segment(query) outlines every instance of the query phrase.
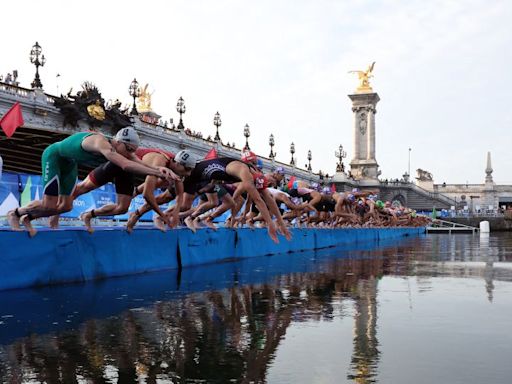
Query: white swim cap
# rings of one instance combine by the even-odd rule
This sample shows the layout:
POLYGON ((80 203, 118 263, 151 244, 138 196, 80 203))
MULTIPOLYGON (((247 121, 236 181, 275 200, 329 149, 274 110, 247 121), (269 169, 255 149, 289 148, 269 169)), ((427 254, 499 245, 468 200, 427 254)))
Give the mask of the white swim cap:
POLYGON ((175 154, 174 161, 186 167, 190 168, 194 168, 196 164, 196 159, 189 151, 185 150, 182 150, 175 154))
POLYGON ((126 127, 118 131, 114 139, 119 142, 121 142, 132 145, 136 147, 139 147, 140 143, 140 139, 137 133, 134 128, 130 127, 126 127))
POLYGON ((285 174, 284 168, 280 166, 276 168, 274 172, 278 174, 283 175, 285 174))

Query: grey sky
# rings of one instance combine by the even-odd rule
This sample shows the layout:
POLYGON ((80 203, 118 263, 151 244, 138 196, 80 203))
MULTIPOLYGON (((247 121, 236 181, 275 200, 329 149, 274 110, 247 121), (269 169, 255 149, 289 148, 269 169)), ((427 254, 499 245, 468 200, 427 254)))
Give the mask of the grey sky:
POLYGON ((357 87, 357 77, 346 72, 355 69, 365 69, 372 61, 376 61, 372 86, 381 98, 376 118, 377 156, 383 178, 399 177, 407 170, 408 150, 411 146, 411 170, 422 168, 433 173, 436 182, 483 183, 487 150, 492 152, 495 183, 512 183, 512 157, 509 131, 512 121, 509 105, 512 79, 510 75, 512 36, 509 25, 512 15, 512 3, 504 1, 303 1, 299 0, 247 1, 185 1, 107 2, 35 1, 19 0, 13 9, 3 8, 0 73, 18 69, 22 85, 28 87, 35 71, 28 60, 29 51, 37 39, 48 61, 40 74, 47 92, 78 90, 83 81, 93 81, 105 97, 130 102, 128 87, 134 76, 153 91, 153 109, 165 118, 177 118, 176 101, 182 95, 188 109, 184 117, 185 125, 206 135, 214 135, 213 116, 218 109, 222 117, 221 137, 240 146, 244 143, 243 127, 247 122, 251 126, 250 148, 267 157, 269 152, 268 139, 271 132, 275 135, 278 160, 289 162, 289 143, 295 142, 298 164, 305 165, 308 148, 313 152, 313 168, 332 174, 335 168, 334 150, 343 143, 351 160, 352 152, 352 111, 348 95, 357 87))

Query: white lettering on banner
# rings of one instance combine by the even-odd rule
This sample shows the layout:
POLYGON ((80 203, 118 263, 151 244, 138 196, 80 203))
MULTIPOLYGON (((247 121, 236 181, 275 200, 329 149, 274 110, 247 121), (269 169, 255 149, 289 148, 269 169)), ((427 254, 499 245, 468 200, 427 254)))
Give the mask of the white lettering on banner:
POLYGON ((109 204, 113 203, 113 201, 110 197, 106 196, 101 196, 98 200, 99 205, 102 205, 109 204))
POLYGON ((84 207, 86 203, 82 200, 77 199, 73 201, 73 206, 76 207, 84 207))

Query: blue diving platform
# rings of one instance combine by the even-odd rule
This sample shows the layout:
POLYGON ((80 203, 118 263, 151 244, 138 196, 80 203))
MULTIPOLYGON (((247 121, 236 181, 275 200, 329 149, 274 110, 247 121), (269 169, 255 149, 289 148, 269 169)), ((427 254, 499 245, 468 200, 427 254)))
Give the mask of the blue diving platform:
POLYGON ((267 234, 266 229, 236 229, 220 228, 216 231, 209 229, 201 229, 194 233, 187 229, 170 230, 164 233, 156 229, 137 229, 131 234, 118 227, 99 228, 91 235, 83 228, 74 227, 55 230, 40 230, 34 238, 29 238, 27 232, 18 232, 0 229, 0 290, 15 289, 66 283, 81 282, 119 276, 166 270, 268 255, 290 253, 334 247, 342 245, 363 243, 377 245, 380 241, 408 236, 417 236, 426 232, 424 227, 376 228, 308 229, 295 228, 291 229, 293 237, 290 242, 280 235, 278 244, 273 243, 267 234))

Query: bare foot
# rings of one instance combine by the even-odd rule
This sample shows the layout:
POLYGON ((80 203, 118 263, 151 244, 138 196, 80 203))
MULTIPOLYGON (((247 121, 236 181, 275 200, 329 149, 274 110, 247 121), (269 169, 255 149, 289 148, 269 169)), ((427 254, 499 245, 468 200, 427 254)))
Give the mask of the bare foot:
POLYGON ((20 218, 16 215, 15 210, 12 210, 7 213, 7 219, 10 226, 13 231, 22 231, 22 230, 20 226, 20 218))
POLYGON ((278 231, 280 233, 285 236, 286 240, 290 241, 292 237, 292 236, 290 232, 286 226, 279 226, 278 231))
POLYGON ((176 228, 180 223, 180 222, 179 218, 174 218, 176 217, 172 216, 169 218, 169 222, 168 227, 172 229, 176 228))
POLYGON ((167 226, 160 216, 156 216, 153 220, 154 224, 154 226, 160 230, 160 231, 165 232, 167 231, 167 226))
POLYGON ((270 237, 274 242, 274 243, 278 244, 279 242, 277 235, 277 231, 275 226, 273 223, 269 225, 267 230, 270 237))
POLYGON ((34 229, 28 216, 29 215, 24 215, 21 217, 21 221, 22 223, 29 233, 30 238, 31 237, 33 237, 36 235, 37 231, 37 230, 34 229))
POLYGON ((91 225, 92 216, 90 212, 83 212, 80 216, 79 218, 83 221, 86 228, 89 233, 90 234, 91 234, 95 231, 94 230, 91 225))
POLYGON ((59 220, 60 216, 59 215, 55 215, 50 217, 48 223, 50 228, 54 229, 58 229, 59 225, 59 220))
POLYGON ((207 227, 216 231, 217 229, 216 225, 213 222, 213 221, 207 218, 204 221, 204 223, 207 227))
POLYGON ((193 223, 193 219, 189 216, 184 219, 185 226, 186 225, 192 232, 196 233, 196 229, 193 223))
POLYGON ((193 224, 196 229, 200 229, 201 227, 202 220, 198 217, 197 217, 193 220, 193 224))
POLYGON ((128 233, 132 233, 133 229, 137 222, 139 217, 136 213, 135 211, 131 213, 130 214, 130 215, 126 225, 126 230, 128 233))

